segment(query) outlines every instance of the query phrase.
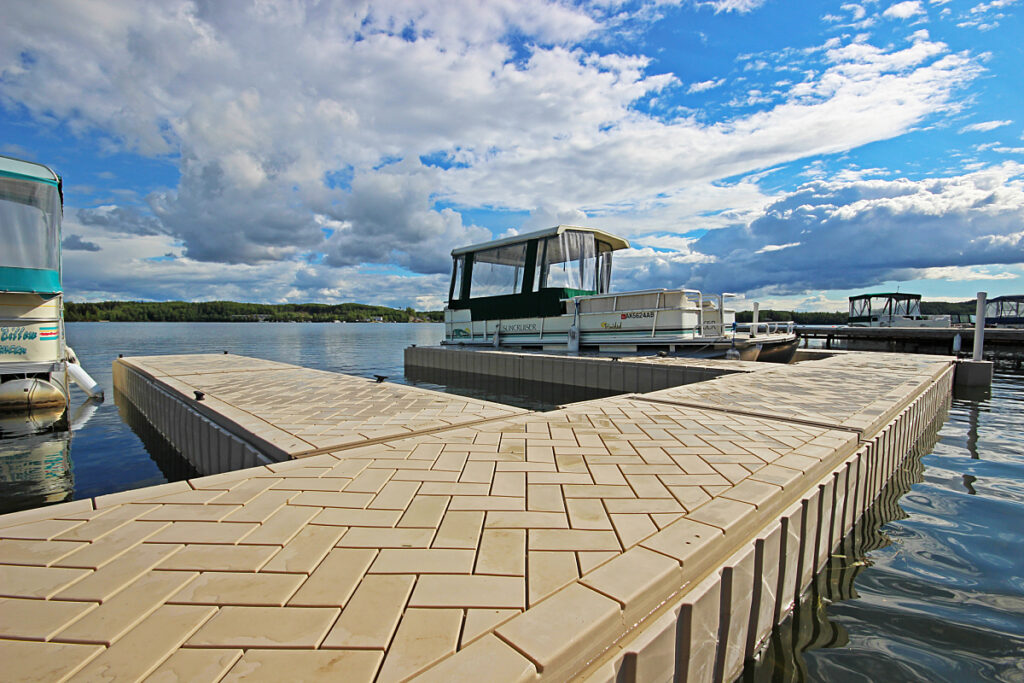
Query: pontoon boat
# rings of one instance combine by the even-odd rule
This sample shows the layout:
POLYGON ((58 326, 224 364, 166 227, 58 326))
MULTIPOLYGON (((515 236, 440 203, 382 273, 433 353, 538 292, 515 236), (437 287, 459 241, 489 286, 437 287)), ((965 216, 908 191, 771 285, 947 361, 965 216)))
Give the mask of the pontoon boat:
POLYGON ((44 165, 0 156, 0 412, 43 407, 62 407, 68 404, 68 376, 91 396, 102 397, 102 390, 78 364, 73 352, 65 343, 61 278, 62 183, 60 177, 44 165))
POLYGON ((594 228, 560 225, 552 228, 452 250, 453 268, 445 317, 445 345, 488 345, 526 349, 633 353, 663 351, 671 354, 709 357, 724 356, 755 360, 763 351, 784 363, 796 350, 796 338, 792 323, 767 323, 735 324, 735 311, 727 306, 732 293, 708 295, 693 289, 655 289, 617 293, 610 292, 612 252, 630 247, 627 240, 594 228))

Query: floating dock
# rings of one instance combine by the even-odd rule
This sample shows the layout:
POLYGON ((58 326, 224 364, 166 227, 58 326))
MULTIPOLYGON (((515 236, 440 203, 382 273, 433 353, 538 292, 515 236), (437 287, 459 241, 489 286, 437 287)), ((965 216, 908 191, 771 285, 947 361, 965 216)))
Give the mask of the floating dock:
MULTIPOLYGON (((946 412, 953 382, 953 358, 839 352, 796 365, 740 366, 711 380, 580 402, 543 413, 416 388, 228 355, 127 358, 115 362, 115 387, 208 476, 0 517, 0 654, 6 680, 125 679, 146 680, 557 681, 731 681, 876 496, 915 440, 946 412)), ((662 359, 606 362, 628 374, 634 366, 722 369, 699 360, 662 359)), ((557 364, 562 379, 581 360, 564 356, 557 364)), ((477 356, 435 362, 484 363, 477 356)))

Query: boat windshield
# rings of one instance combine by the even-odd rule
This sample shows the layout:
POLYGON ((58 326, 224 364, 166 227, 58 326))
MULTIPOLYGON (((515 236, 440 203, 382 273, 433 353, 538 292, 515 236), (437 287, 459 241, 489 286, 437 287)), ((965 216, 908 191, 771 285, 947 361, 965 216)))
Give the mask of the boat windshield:
MULTIPOLYGON (((519 293, 521 289, 525 270, 527 244, 519 243, 479 251, 474 254, 470 288, 473 297, 485 297, 519 293)), ((456 269, 461 268, 457 260, 456 269)))
POLYGON ((597 241, 592 233, 571 230, 542 240, 538 247, 538 255, 534 280, 534 291, 544 288, 563 288, 592 293, 607 293, 610 282, 612 250, 607 244, 597 241))
MULTIPOLYGON (((24 269, 60 271, 60 231, 61 203, 57 186, 39 182, 6 177, 0 177, 0 244, 4 245, 0 252, 0 270, 24 269)), ((9 278, 0 278, 0 288, 12 289, 10 283, 4 283, 9 278)))

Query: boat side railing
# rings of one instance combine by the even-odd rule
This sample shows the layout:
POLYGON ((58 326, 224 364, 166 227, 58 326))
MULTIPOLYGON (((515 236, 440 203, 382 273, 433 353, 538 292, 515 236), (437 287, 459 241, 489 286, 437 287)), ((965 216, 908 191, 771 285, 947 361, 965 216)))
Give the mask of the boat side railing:
POLYGON ((738 332, 744 331, 752 336, 784 333, 789 334, 793 333, 795 329, 795 321, 767 321, 769 322, 747 323, 734 323, 734 329, 738 332))

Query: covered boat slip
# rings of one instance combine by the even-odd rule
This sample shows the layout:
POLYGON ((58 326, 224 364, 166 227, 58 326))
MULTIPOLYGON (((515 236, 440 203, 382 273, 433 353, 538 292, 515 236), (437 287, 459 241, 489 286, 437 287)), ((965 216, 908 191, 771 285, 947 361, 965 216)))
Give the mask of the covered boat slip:
POLYGON ((547 350, 591 348, 614 352, 634 352, 641 348, 655 347, 673 353, 721 355, 734 347, 744 359, 754 359, 760 348, 795 340, 790 327, 748 326, 745 333, 735 334, 735 312, 725 304, 729 294, 707 295, 692 289, 658 289, 611 293, 612 252, 630 246, 626 240, 592 228, 560 225, 554 228, 454 250, 448 306, 445 311, 445 344, 512 346, 547 350))
MULTIPOLYGON (((295 459, 0 517, 0 652, 7 680, 91 680, 102 677, 190 680, 509 681, 731 680, 876 495, 909 446, 942 417, 950 392, 952 360, 930 356, 843 353, 796 365, 743 364, 744 372, 660 392, 611 397, 538 413, 442 393, 228 355, 127 358, 115 361, 117 385, 160 428, 190 419, 184 455, 239 439, 268 460, 295 459)), ((660 358, 652 366, 667 366, 680 359, 660 358)))

